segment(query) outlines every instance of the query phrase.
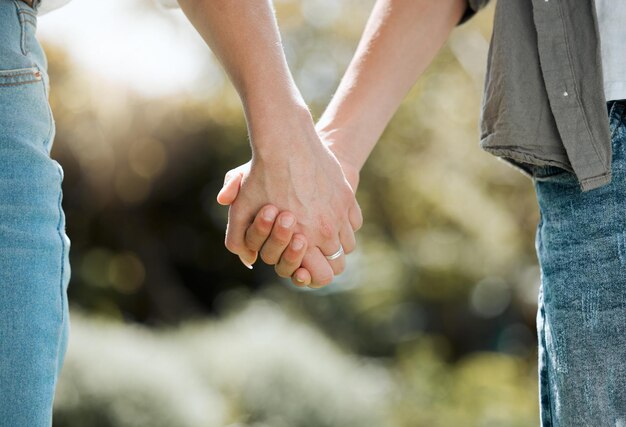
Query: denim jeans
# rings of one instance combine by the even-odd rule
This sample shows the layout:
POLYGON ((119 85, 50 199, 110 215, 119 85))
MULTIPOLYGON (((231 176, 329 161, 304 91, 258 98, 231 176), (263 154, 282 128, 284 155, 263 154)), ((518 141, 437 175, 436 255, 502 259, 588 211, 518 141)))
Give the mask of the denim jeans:
POLYGON ((626 427, 626 113, 626 101, 609 101, 607 105, 609 122, 612 138, 612 182, 602 187, 582 193, 573 173, 554 166, 534 167, 533 180, 540 211, 540 218, 536 231, 536 249, 541 271, 541 281, 537 319, 539 346, 539 383, 542 426, 603 426, 626 427))
POLYGON ((65 220, 61 205, 63 172, 59 164, 49 157, 54 134, 54 123, 48 102, 48 80, 46 57, 35 36, 37 22, 36 11, 22 1, 0 0, 0 295, 0 427, 47 427, 51 426, 53 397, 57 379, 64 357, 68 335, 68 308, 66 292, 70 273, 68 254, 70 243, 65 233, 65 220))

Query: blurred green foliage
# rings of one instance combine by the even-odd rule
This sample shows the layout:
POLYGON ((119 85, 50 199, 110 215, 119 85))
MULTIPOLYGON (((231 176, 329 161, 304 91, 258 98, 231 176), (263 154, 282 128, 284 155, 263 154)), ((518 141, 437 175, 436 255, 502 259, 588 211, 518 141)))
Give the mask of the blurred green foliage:
MULTIPOLYGON (((483 74, 493 11, 490 7, 468 23, 456 29, 439 56, 407 97, 363 170, 358 196, 366 222, 358 236, 359 250, 348 259, 348 270, 326 289, 306 292, 276 278, 269 266, 246 270, 223 246, 227 210, 214 202, 225 172, 249 159, 245 122, 234 89, 226 83, 205 99, 176 96, 148 100, 130 90, 104 82, 74 66, 61 47, 47 45, 57 134, 53 155, 65 169, 64 201, 71 246, 72 278, 69 290, 74 313, 73 332, 56 406, 56 426, 322 426, 525 426, 537 424, 534 322, 539 275, 533 241, 538 212, 530 180, 479 148, 477 127, 483 74)), ((351 56, 373 1, 281 0, 276 5, 288 57, 296 79, 316 116, 323 110, 351 56)))
POLYGON ((534 384, 526 363, 519 358, 492 353, 476 353, 453 365, 442 362, 438 353, 439 340, 425 337, 417 342, 402 347, 395 362, 389 363, 348 353, 314 327, 295 321, 292 315, 268 300, 254 299, 241 310, 215 322, 198 321, 158 332, 73 312, 73 345, 66 361, 63 378, 58 389, 55 415, 56 425, 68 427, 169 426, 185 427, 254 426, 280 427, 457 426, 461 425, 500 426, 525 426, 535 424, 535 398, 529 391, 534 384))

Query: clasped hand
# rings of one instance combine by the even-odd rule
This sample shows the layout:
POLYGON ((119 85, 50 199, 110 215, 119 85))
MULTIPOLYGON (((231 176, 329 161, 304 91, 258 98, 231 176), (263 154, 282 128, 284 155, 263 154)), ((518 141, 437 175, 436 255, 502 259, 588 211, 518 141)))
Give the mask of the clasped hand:
POLYGON ((321 287, 331 282, 334 276, 341 273, 345 267, 345 255, 329 261, 327 257, 336 253, 342 247, 346 255, 352 252, 356 245, 354 233, 362 226, 362 215, 354 194, 358 179, 358 173, 344 173, 341 162, 321 140, 314 131, 284 140, 286 144, 277 144, 264 152, 253 151, 253 157, 251 161, 227 172, 224 186, 218 195, 218 202, 224 205, 230 205, 225 243, 228 250, 239 256, 244 264, 251 267, 259 254, 263 262, 273 266, 280 277, 291 277, 294 284, 300 286, 321 287))

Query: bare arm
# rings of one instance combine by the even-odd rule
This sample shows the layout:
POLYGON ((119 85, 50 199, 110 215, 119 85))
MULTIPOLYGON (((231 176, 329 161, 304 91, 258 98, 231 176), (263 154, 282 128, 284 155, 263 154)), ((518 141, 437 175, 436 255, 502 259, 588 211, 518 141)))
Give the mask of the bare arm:
MULTIPOLYGON (((242 100, 250 132, 254 132, 270 125, 270 121, 279 118, 288 119, 294 116, 293 120, 308 124, 311 119, 307 108, 294 82, 286 62, 279 33, 269 0, 242 1, 222 0, 180 0, 179 4, 191 22, 205 40, 224 67, 242 100), (291 113, 284 117, 287 111, 291 113)), ((268 141, 263 139, 253 142, 253 150, 264 152, 272 149, 266 145, 274 144, 278 150, 283 141, 268 141)))
POLYGON ((467 0, 378 0, 370 17, 355 54, 336 92, 317 125, 317 129, 340 160, 346 174, 358 174, 391 118, 414 83, 432 61, 463 14, 467 0))
MULTIPOLYGON (((378 0, 373 10, 355 54, 333 98, 317 125, 317 130, 340 162, 345 173, 353 188, 357 187, 359 172, 407 92, 435 57, 453 28, 459 21, 467 5, 467 0, 378 0)), ((237 197, 238 182, 234 180, 224 186, 221 195, 228 204, 237 197)), ((270 233, 254 223, 248 232, 257 236, 259 240, 264 240, 270 233)), ((302 269, 297 273, 307 273, 302 269)))
POLYGON ((257 257, 246 241, 246 230, 262 207, 269 203, 294 214, 298 222, 294 232, 303 234, 309 243, 302 264, 311 272, 315 284, 324 285, 343 269, 344 257, 328 262, 323 256, 335 253, 341 244, 347 248, 353 246, 353 230, 360 226, 360 210, 336 158, 321 142, 315 130, 311 116, 294 83, 286 62, 277 26, 269 0, 179 0, 182 9, 222 63, 242 99, 252 146, 252 161, 241 181, 240 193, 230 207, 226 243, 227 248, 250 265, 257 257))

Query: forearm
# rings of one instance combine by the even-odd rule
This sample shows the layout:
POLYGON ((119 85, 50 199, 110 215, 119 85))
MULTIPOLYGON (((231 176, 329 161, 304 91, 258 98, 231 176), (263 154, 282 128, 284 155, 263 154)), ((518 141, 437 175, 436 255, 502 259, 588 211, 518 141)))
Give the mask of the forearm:
POLYGON ((318 130, 332 146, 333 151, 345 161, 349 162, 357 169, 361 168, 393 115, 411 87, 431 62, 464 12, 466 0, 378 0, 370 17, 355 54, 332 100, 317 125, 318 130))
MULTIPOLYGON (((282 123, 286 126, 297 125, 289 122, 292 118, 298 125, 308 121, 312 130, 312 120, 304 102, 294 82, 285 59, 278 29, 270 0, 179 0, 181 8, 223 65, 241 98, 251 135, 262 134, 272 126, 282 123)), ((271 150, 273 146, 286 142, 271 138, 252 138, 253 152, 261 150, 271 150)))

